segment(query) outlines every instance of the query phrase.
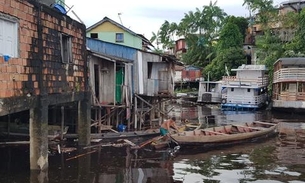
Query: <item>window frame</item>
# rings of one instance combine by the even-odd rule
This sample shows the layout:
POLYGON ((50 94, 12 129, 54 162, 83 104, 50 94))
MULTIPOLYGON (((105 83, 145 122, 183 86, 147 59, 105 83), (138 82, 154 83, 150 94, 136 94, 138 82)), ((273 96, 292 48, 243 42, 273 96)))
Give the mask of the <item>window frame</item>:
POLYGON ((15 18, 8 15, 7 15, 0 13, 0 29, 3 29, 1 30, 0 31, 0 56, 7 55, 11 57, 15 58, 19 57, 19 33, 18 31, 19 27, 19 23, 18 19, 15 18), (11 50, 9 51, 7 50, 8 46, 8 41, 4 38, 11 37, 11 50), (12 29, 7 28, 5 31, 6 26, 3 24, 6 24, 4 23, 9 24, 12 26, 12 29), (6 45, 2 49, 1 45, 6 45), (2 34, 2 39, 3 41, 1 43, 1 36, 2 34))
POLYGON ((64 63, 68 64, 73 63, 72 54, 72 37, 66 34, 62 33, 60 33, 60 40, 61 56, 61 62, 64 63))
POLYGON ((90 38, 97 39, 98 39, 98 33, 90 33, 90 38), (93 36, 94 34, 94 38, 93 36), (95 38, 95 36, 96 36, 96 37, 95 38))
POLYGON ((124 41, 124 33, 115 33, 115 42, 119 43, 123 43, 124 41), (121 37, 122 38, 119 37, 120 35, 121 37))

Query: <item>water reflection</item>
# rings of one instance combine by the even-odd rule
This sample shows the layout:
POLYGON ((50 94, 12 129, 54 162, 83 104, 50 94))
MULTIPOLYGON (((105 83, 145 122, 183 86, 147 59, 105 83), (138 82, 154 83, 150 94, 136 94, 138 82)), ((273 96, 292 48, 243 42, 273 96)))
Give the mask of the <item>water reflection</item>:
POLYGON ((207 153, 192 155, 183 155, 175 157, 174 170, 175 174, 174 179, 178 181, 187 182, 223 182, 227 183, 242 182, 286 182, 297 181, 301 182, 305 180, 305 172, 288 166, 279 165, 276 156, 276 146, 274 146, 276 139, 274 139, 261 144, 255 144, 236 146, 234 148, 225 150, 218 150, 207 153))
MULTIPOLYGON (((175 106, 169 115, 174 115, 179 119, 188 119, 194 123, 203 123, 205 127, 216 125, 221 125, 231 123, 238 123, 251 122, 255 120, 273 122, 279 123, 279 135, 263 142, 246 144, 196 153, 192 150, 186 152, 178 151, 173 157, 168 150, 155 152, 147 148, 136 151, 125 147, 120 148, 110 147, 97 147, 61 154, 50 155, 49 160, 50 168, 43 177, 48 179, 41 179, 45 182, 86 183, 126 183, 151 182, 166 183, 177 182, 190 183, 197 182, 218 183, 253 182, 296 183, 305 182, 305 155, 304 116, 300 115, 288 115, 272 113, 269 111, 247 112, 225 112, 214 106, 195 106, 189 107, 175 106)), ((28 146, 0 146, 0 182, 14 182, 18 183, 31 182, 39 182, 39 174, 32 174, 29 170, 29 153, 28 146)))

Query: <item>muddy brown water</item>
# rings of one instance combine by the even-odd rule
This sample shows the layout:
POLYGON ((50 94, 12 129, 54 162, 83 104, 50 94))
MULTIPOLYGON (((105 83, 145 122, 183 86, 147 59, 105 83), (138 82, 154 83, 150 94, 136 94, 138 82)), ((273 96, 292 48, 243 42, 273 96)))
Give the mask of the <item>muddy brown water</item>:
POLYGON ((269 183, 298 183, 305 182, 305 137, 304 133, 305 123, 305 115, 278 113, 268 111, 246 112, 225 112, 214 106, 190 106, 186 107, 180 106, 175 106, 170 115, 177 117, 178 121, 182 119, 187 119, 193 123, 202 122, 204 127, 234 123, 238 123, 249 122, 257 120, 279 123, 279 129, 281 134, 257 143, 243 144, 230 147, 212 149, 200 152, 189 150, 182 153, 181 149, 174 152, 173 148, 155 152, 147 148, 136 150, 132 150, 127 147, 97 147, 86 149, 80 149, 67 153, 57 154, 50 154, 49 159, 49 169, 45 172, 37 172, 29 170, 29 145, 13 146, 0 146, 0 183, 51 182, 58 183, 117 183, 160 182, 165 183, 169 182, 198 183, 202 182, 213 183, 237 183, 242 182, 269 183))

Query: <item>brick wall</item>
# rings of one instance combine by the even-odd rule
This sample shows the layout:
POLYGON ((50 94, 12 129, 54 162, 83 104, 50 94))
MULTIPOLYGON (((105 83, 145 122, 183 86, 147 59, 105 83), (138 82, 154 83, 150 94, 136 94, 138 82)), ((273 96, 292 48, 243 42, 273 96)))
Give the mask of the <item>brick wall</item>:
POLYGON ((0 0, 0 13, 8 17, 17 19, 18 27, 18 39, 19 57, 15 58, 11 58, 7 61, 0 55, 0 98, 18 97, 27 95, 29 93, 32 95, 39 95, 43 93, 50 95, 55 94, 77 92, 81 92, 85 90, 85 81, 84 77, 86 62, 85 26, 47 6, 38 3, 34 1, 16 0, 0 0), (72 43, 72 63, 66 64, 61 61, 61 51, 60 34, 62 33, 71 37, 72 43))

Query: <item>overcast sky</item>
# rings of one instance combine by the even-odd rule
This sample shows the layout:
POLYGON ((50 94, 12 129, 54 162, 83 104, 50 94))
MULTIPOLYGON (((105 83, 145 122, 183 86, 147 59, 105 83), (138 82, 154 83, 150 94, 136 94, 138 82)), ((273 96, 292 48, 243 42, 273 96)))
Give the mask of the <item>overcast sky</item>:
MULTIPOLYGON (((96 23, 101 20, 106 16, 115 21, 122 24, 126 27, 139 34, 143 34, 146 38, 150 39, 152 35, 152 31, 156 33, 164 22, 166 20, 170 22, 174 22, 179 23, 184 16, 184 14, 190 11, 196 11, 196 7, 202 10, 203 6, 209 4, 210 0, 190 0, 186 1, 178 0, 155 0, 151 1, 135 0, 109 0, 105 1, 95 0, 88 0, 84 1, 74 0, 66 0, 65 4, 72 8, 68 14, 72 19, 77 19, 71 12, 72 9, 84 23, 88 27, 96 23)), ((249 16, 249 12, 243 5, 243 0, 218 0, 217 5, 225 11, 229 15, 241 16, 245 17, 249 16)))

